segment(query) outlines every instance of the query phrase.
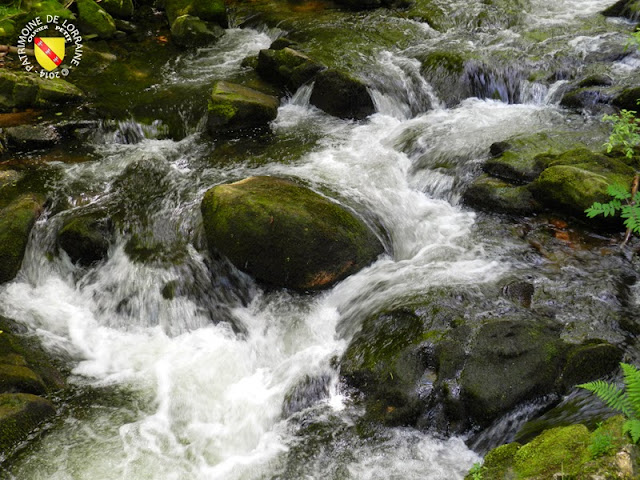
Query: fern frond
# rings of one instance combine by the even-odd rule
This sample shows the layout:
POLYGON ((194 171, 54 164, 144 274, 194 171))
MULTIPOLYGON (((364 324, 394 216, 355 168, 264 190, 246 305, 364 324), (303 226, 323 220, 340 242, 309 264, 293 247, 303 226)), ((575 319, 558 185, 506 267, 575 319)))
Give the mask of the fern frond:
POLYGON ((624 220, 624 225, 631 230, 636 233, 640 233, 640 206, 634 205, 627 205, 622 207, 621 212, 621 216, 624 220))
POLYGON ((608 194, 618 200, 626 200, 631 198, 631 194, 627 188, 617 183, 608 185, 607 190, 608 194))
POLYGON ((594 204, 590 207, 585 210, 585 212, 588 218, 592 218, 596 216, 604 213, 604 209, 602 204, 598 202, 594 202, 594 204))
POLYGON ((623 425, 623 433, 629 433, 632 439, 633 443, 637 443, 640 439, 640 420, 636 419, 631 419, 626 421, 623 425))
POLYGON ((601 380, 596 380, 596 381, 578 385, 578 387, 583 388, 592 392, 596 395, 608 406, 613 409, 621 412, 628 417, 632 417, 634 412, 629 400, 625 394, 621 389, 614 385, 601 380))
POLYGON ((630 403, 634 413, 633 417, 640 419, 640 371, 633 365, 625 363, 620 363, 621 367, 623 371, 626 395, 630 403))

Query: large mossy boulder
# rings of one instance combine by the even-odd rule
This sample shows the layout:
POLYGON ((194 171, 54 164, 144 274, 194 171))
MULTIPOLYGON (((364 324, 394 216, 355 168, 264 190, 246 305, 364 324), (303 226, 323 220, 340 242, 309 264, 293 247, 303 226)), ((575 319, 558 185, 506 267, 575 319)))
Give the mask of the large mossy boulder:
POLYGON ((0 112, 8 112, 15 108, 51 108, 57 106, 78 103, 84 98, 83 92, 72 84, 62 79, 41 79, 35 74, 24 71, 11 71, 4 69, 0 69, 0 112))
POLYGON ((214 23, 224 28, 228 28, 228 19, 224 0, 166 0, 165 10, 171 25, 179 17, 185 15, 189 15, 200 18, 201 20, 214 23))
POLYGON ((333 69, 329 69, 321 72, 316 76, 313 91, 310 99, 310 103, 330 114, 344 119, 363 119, 376 112, 375 107, 366 84, 350 75, 333 69))
POLYGON ((605 16, 612 17, 618 17, 620 16, 628 18, 628 19, 637 21, 640 17, 640 0, 618 0, 618 1, 606 9, 601 13, 605 16))
POLYGON ((79 26, 83 29, 83 33, 88 34, 94 34, 103 39, 109 39, 115 34, 116 30, 115 22, 112 16, 93 0, 77 0, 78 16, 78 20, 79 26))
POLYGON ((259 52, 256 70, 259 75, 265 80, 284 87, 295 92, 298 88, 312 79, 321 71, 326 67, 303 54, 289 47, 285 47, 280 49, 264 49, 259 52))
POLYGON ((221 38, 225 32, 221 27, 215 24, 208 24, 199 18, 189 15, 182 15, 175 20, 171 26, 171 32, 173 41, 178 45, 185 47, 200 47, 213 44, 221 38))
POLYGON ((500 446, 488 452, 481 467, 475 471, 475 476, 470 472, 464 480, 473 480, 479 477, 486 480, 521 479, 537 480, 570 478, 575 479, 599 479, 612 478, 629 480, 637 478, 638 470, 637 460, 638 450, 621 431, 624 420, 620 415, 609 419, 592 432, 584 425, 578 424, 558 427, 546 430, 527 444, 511 443, 500 446))
POLYGON ((383 251, 382 245, 363 221, 336 203, 311 190, 284 179, 272 177, 250 177, 238 182, 216 186, 205 194, 201 207, 206 237, 211 250, 219 252, 228 257, 235 266, 267 284, 301 290, 311 290, 325 288, 368 265, 383 251))
POLYGON ((640 99, 640 87, 631 87, 624 89, 614 96, 612 103, 613 105, 622 109, 625 109, 633 111, 638 111, 638 103, 637 103, 640 99))
POLYGON ((208 104, 208 114, 207 127, 210 133, 214 134, 226 131, 242 130, 265 127, 276 118, 279 102, 277 98, 243 86, 223 81, 219 81, 214 84, 208 104))
POLYGON ((59 246, 68 254, 73 263, 77 263, 83 266, 88 266, 96 262, 103 260, 107 255, 112 234, 112 225, 110 219, 102 213, 90 213, 72 217, 65 220, 59 232, 57 241, 59 246))
POLYGON ((36 195, 27 194, 20 197, 0 211, 0 284, 12 280, 17 274, 21 266, 31 230, 43 207, 44 199, 36 195))
POLYGON ((0 451, 7 452, 18 443, 26 439, 28 436, 36 427, 49 418, 55 415, 55 408, 51 402, 41 397, 35 395, 24 393, 5 393, 0 395, 0 451))
POLYGON ((595 202, 608 202, 611 198, 607 192, 608 185, 616 183, 630 187, 634 174, 634 169, 618 159, 610 157, 583 149, 577 149, 559 155, 546 158, 545 162, 548 166, 530 186, 532 192, 535 198, 550 208, 563 210, 580 218, 584 217, 584 211, 595 202))

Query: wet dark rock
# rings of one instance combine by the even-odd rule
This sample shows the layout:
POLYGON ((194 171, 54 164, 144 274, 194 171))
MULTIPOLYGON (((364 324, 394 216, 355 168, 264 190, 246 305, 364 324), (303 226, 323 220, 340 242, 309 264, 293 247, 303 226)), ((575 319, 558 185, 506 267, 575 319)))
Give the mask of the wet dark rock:
POLYGON ((568 390, 579 384, 603 377, 616 370, 622 358, 622 351, 617 347, 605 341, 592 340, 582 345, 577 346, 568 353, 566 365, 564 367, 560 381, 563 389, 568 390))
POLYGON ((205 22, 197 17, 189 15, 182 15, 175 20, 171 26, 171 32, 173 41, 178 45, 185 47, 200 47, 213 44, 223 36, 225 32, 223 28, 218 25, 205 22))
POLYGON ((294 92, 301 86, 315 77, 319 72, 325 68, 323 65, 311 59, 305 55, 288 47, 280 49, 266 49, 259 52, 256 70, 261 77, 267 81, 287 88, 294 92))
POLYGON ((66 219, 58 233, 57 241, 60 248, 64 250, 69 256, 73 263, 77 263, 83 266, 88 266, 96 262, 103 260, 107 255, 112 234, 112 227, 111 220, 103 213, 100 212, 96 213, 90 213, 71 217, 66 219))
POLYGON ((253 55, 244 58, 241 63, 241 66, 247 68, 256 69, 258 65, 258 55, 253 55))
POLYGON ((315 106, 332 115, 342 118, 359 120, 375 113, 375 107, 366 85, 361 81, 345 73, 330 69, 317 74, 310 102, 315 106))
POLYGON ((214 187, 205 194, 201 207, 206 237, 211 250, 226 255, 236 267, 252 275, 258 280, 277 286, 306 290, 327 288, 336 282, 370 264, 384 250, 375 236, 361 220, 337 204, 314 192, 290 181, 273 177, 250 177, 238 182, 214 187))
POLYGON ((11 127, 4 129, 3 133, 9 148, 13 147, 19 150, 32 150, 51 147, 60 142, 60 136, 54 127, 41 125, 37 126, 29 125, 20 125, 22 126, 11 127))
POLYGON ((277 98, 240 85, 222 81, 218 81, 214 84, 208 106, 208 114, 207 127, 209 132, 213 134, 226 131, 233 131, 263 127, 276 118, 279 102, 277 98))
POLYGON ((117 29, 126 33, 132 34, 138 32, 138 26, 135 24, 129 21, 118 18, 114 18, 114 21, 117 29))
POLYGON ((604 10, 602 13, 605 16, 614 17, 618 17, 620 16, 628 18, 632 20, 637 20, 640 16, 640 1, 636 0, 619 0, 611 6, 604 10))
POLYGON ((288 417, 293 414, 301 411, 312 406, 321 400, 328 397, 331 378, 329 375, 314 377, 307 377, 288 392, 285 398, 283 409, 284 416, 288 417))
POLYGON ((577 87, 581 88, 585 88, 597 86, 609 86, 613 85, 613 80, 609 75, 603 74, 594 74, 586 77, 577 83, 577 87))
POLYGON ((0 395, 0 451, 7 452, 18 443, 26 439, 27 437, 36 427, 49 418, 55 415, 55 408, 51 402, 41 397, 30 394, 22 393, 5 393, 0 395))
POLYGON ((526 186, 516 186, 486 175, 481 175, 466 189, 463 195, 463 199, 466 205, 479 209, 494 212, 522 215, 528 215, 540 210, 541 206, 533 197, 526 186))
POLYGON ((503 295, 515 303, 519 304, 525 308, 530 308, 535 290, 534 284, 527 281, 515 281, 509 283, 503 287, 503 295))
POLYGON ((297 43, 285 37, 279 37, 278 39, 274 40, 270 46, 269 47, 270 50, 281 50, 288 47, 294 49, 295 49, 297 43))
POLYGON ((568 91, 562 98, 561 105, 565 107, 579 110, 586 109, 590 110, 600 104, 601 105, 607 104, 613 98, 610 92, 602 88, 594 87, 586 87, 568 91))
POLYGON ((0 284, 12 280, 17 274, 21 266, 31 230, 44 205, 44 198, 31 194, 24 194, 0 211, 0 284))
POLYGON ((637 111, 639 107, 637 103, 640 98, 640 87, 631 87, 623 90, 614 97, 612 101, 613 105, 619 108, 628 110, 637 111))

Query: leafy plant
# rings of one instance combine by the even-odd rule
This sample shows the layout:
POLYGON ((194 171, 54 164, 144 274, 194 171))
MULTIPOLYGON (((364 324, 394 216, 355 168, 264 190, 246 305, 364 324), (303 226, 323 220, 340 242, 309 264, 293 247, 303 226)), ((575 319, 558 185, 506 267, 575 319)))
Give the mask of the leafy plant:
POLYGON ((611 434, 606 432, 601 431, 602 426, 601 422, 598 426, 598 430, 595 431, 592 437, 590 445, 589 444, 588 449, 592 459, 594 459, 611 453, 615 448, 611 434))
POLYGON ((472 480, 483 480, 483 467, 481 463, 477 462, 472 466, 472 467, 469 472, 469 476, 470 475, 472 480))
MULTIPOLYGON (((585 210, 587 217, 592 218, 601 214, 605 217, 609 216, 613 216, 620 212, 620 216, 624 219, 624 225, 632 232, 640 234, 640 205, 637 203, 640 197, 636 187, 632 187, 631 192, 625 187, 619 184, 612 184, 607 187, 608 194, 614 199, 607 203, 595 202, 591 207, 585 210)), ((636 180, 633 184, 637 184, 636 180)))
POLYGON ((623 426, 623 433, 629 433, 634 443, 640 442, 640 372, 635 366, 624 363, 620 363, 623 372, 625 389, 623 390, 613 384, 600 380, 579 385, 579 387, 590 391, 599 397, 607 406, 624 414, 626 420, 623 426))
POLYGON ((608 141, 603 145, 607 148, 607 152, 611 152, 615 146, 621 146, 626 157, 632 160, 635 154, 635 150, 640 144, 640 125, 636 117, 637 111, 622 109, 619 114, 607 115, 602 116, 603 121, 610 121, 613 125, 613 129, 608 141))

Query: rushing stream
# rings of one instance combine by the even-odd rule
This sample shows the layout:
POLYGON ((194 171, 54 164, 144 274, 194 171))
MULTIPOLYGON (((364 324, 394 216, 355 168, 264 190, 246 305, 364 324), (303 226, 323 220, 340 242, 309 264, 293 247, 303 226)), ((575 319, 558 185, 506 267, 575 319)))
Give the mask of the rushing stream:
MULTIPOLYGON (((216 150, 195 123, 182 141, 165 139, 161 122, 149 127, 130 121, 103 123, 91 139, 92 161, 60 164, 54 182, 57 195, 79 210, 112 204, 123 191, 130 193, 130 231, 168 244, 166 258, 149 262, 133 261, 125 249, 131 235, 122 235, 111 245, 107 261, 85 270, 72 264, 64 254, 51 258, 60 219, 48 210, 36 224, 18 279, 0 288, 1 313, 31 326, 50 350, 70 357, 75 365, 71 381, 79 391, 89 386, 103 392, 111 400, 73 409, 3 474, 19 480, 186 479, 460 479, 479 458, 458 436, 449 438, 405 428, 382 428, 364 439, 354 432, 355 419, 362 414, 343 389, 336 362, 366 316, 436 287, 478 285, 495 282, 522 265, 507 255, 510 247, 477 228, 477 215, 460 204, 461 187, 476 171, 492 143, 520 134, 557 128, 568 130, 591 128, 598 120, 566 112, 557 106, 554 90, 524 80, 517 86, 521 97, 512 103, 471 98, 450 109, 421 75, 413 54, 425 46, 417 42, 406 51, 379 50, 373 58, 375 115, 360 123, 336 119, 309 105, 310 85, 283 102, 272 128, 277 142, 256 161, 211 163, 216 150), (325 293, 310 295, 265 290, 223 260, 205 256, 200 230, 199 204, 205 191, 214 185, 257 174, 296 177, 320 191, 337 192, 341 202, 359 212, 379 234, 389 253, 325 293), (137 176, 151 178, 141 198, 135 197, 137 176), (165 295, 169 284, 179 294, 165 295)), ((203 85, 239 73, 241 59, 269 45, 278 32, 235 28, 216 47, 181 57, 166 64, 158 91, 186 84, 203 85)), ((526 16, 528 25, 559 26, 600 12, 611 0, 534 1, 526 16)), ((437 36, 425 28, 425 42, 446 42, 456 33, 437 36)), ((600 39, 581 39, 567 45, 577 51, 600 39)), ((518 41, 516 29, 500 33, 504 44, 518 41)))

